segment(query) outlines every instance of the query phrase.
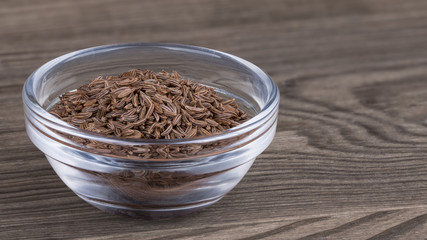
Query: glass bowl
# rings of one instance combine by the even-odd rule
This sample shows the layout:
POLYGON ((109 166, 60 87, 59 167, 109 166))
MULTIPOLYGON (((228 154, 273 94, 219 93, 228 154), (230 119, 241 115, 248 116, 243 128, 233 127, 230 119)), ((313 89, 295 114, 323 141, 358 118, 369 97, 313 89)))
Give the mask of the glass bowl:
POLYGON ((279 100, 279 92, 277 86, 264 72, 254 65, 238 57, 211 49, 177 44, 136 43, 95 47, 70 53, 54 59, 37 69, 27 80, 23 89, 23 99, 27 134, 34 144, 42 151, 57 174, 72 191, 88 203, 104 211, 116 214, 153 219, 166 218, 183 215, 208 206, 219 200, 234 187, 244 176, 258 155, 265 150, 272 140, 276 130, 279 100), (187 139, 131 139, 104 136, 75 127, 51 115, 48 111, 58 100, 60 95, 88 83, 97 76, 117 75, 132 69, 150 69, 157 72, 163 70, 170 72, 175 70, 186 79, 193 80, 214 88, 223 96, 236 99, 239 105, 247 112, 250 119, 242 124, 216 135, 187 139), (150 153, 144 159, 134 154, 139 151, 146 151, 150 153))

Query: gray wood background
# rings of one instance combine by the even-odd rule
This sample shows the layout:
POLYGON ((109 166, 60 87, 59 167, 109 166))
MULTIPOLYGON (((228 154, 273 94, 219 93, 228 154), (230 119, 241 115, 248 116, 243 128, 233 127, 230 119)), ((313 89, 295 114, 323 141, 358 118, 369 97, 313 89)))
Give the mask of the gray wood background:
POLYGON ((417 0, 247 0, 219 1, 197 0, 122 1, 106 0, 1 0, 0 5, 0 239, 280 239, 427 239, 427 1, 417 0), (257 160, 242 182, 221 201, 198 213, 174 220, 152 222, 108 215, 88 205, 72 193, 57 177, 40 151, 30 142, 25 133, 21 94, 22 85, 30 73, 47 61, 68 52, 92 46, 125 42, 171 42, 203 46, 235 54, 260 66, 277 82, 281 92, 280 118, 276 137, 271 145, 257 160))

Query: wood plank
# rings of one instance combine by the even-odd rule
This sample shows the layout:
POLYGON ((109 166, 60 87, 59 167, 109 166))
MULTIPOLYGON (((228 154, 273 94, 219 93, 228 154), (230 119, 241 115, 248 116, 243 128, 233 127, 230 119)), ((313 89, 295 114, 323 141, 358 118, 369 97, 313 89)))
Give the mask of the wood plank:
POLYGON ((427 2, 419 0, 374 0, 370 1, 308 0, 227 1, 189 0, 174 1, 98 0, 59 1, 47 0, 4 0, 0 5, 0 239, 425 239, 427 235, 427 116, 427 68, 427 2), (42 154, 26 137, 21 96, 22 85, 31 72, 48 60, 74 50, 104 44, 139 41, 174 42, 204 46, 228 52, 252 61, 268 73, 279 86, 281 93, 280 114, 276 137, 271 145, 257 160, 243 181, 221 201, 202 211, 187 217, 163 221, 146 221, 113 216, 103 213, 80 200, 57 177, 42 154))

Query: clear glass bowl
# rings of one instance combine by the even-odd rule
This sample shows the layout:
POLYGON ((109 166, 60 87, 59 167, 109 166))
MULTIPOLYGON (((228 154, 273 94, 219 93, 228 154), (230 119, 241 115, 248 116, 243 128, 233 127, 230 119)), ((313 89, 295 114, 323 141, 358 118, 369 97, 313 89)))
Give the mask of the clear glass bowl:
POLYGON ((210 205, 219 200, 242 179, 258 155, 265 150, 272 140, 276 130, 279 99, 279 92, 277 86, 264 72, 254 65, 240 58, 221 52, 200 47, 172 44, 156 44, 137 43, 129 44, 101 46, 73 52, 57 58, 43 65, 28 78, 23 89, 23 96, 27 133, 31 140, 46 156, 55 171, 65 184, 81 198, 99 209, 116 214, 148 218, 167 218, 186 214, 210 205), (238 104, 247 111, 250 119, 244 123, 217 135, 188 139, 153 140, 141 139, 131 139, 103 136, 74 127, 48 113, 48 109, 58 101, 60 95, 88 83, 97 76, 116 75, 134 68, 143 69, 176 71, 185 78, 213 87, 223 95, 237 99, 238 104), (133 150, 142 148, 157 154, 145 159, 132 155, 133 150), (179 148, 187 152, 181 156, 169 157, 167 151, 179 148))

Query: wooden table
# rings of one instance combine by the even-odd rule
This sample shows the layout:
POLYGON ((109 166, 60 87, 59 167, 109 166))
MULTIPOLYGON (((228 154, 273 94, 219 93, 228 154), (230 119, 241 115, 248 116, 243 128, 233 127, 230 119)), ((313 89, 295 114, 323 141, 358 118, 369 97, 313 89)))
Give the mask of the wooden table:
POLYGON ((2 0, 0 7, 0 239, 282 239, 427 239, 427 2, 420 0, 287 0, 255 1, 161 0, 157 1, 45 0, 2 0), (97 45, 138 41, 145 42, 173 42, 203 46, 235 54, 260 66, 277 82, 281 93, 280 117, 276 137, 271 145, 257 160, 242 182, 221 201, 202 211, 187 217, 164 221, 146 221, 109 215, 90 206, 73 194, 58 178, 41 152, 30 142, 25 133, 21 91, 24 82, 31 72, 47 61, 68 52, 97 45))

